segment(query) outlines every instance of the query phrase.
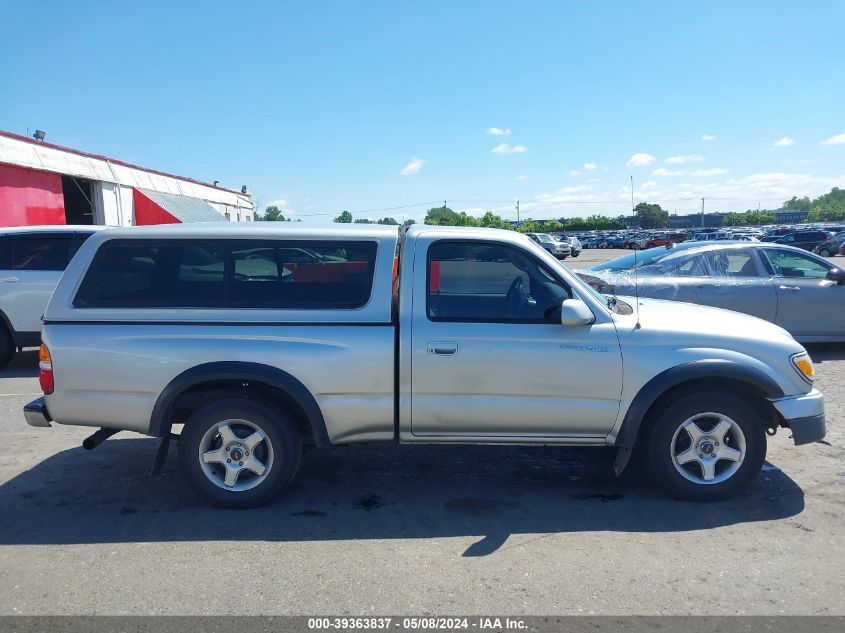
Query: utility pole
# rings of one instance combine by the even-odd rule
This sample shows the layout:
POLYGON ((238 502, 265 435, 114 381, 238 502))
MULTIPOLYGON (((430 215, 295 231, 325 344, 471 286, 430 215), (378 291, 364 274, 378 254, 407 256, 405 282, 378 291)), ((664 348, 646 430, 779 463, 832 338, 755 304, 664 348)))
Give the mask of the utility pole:
POLYGON ((518 199, 516 202, 517 222, 521 221, 520 220, 520 203, 518 199))
POLYGON ((702 206, 701 207, 701 227, 703 230, 704 226, 704 205, 705 199, 703 196, 701 199, 702 206))

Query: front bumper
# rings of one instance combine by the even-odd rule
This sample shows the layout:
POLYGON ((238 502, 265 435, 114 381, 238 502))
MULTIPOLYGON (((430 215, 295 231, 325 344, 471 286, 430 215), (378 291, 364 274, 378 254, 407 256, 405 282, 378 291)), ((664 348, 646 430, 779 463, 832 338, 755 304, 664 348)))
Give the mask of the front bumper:
POLYGON ((52 420, 47 410, 44 397, 40 397, 24 406, 24 416, 28 425, 38 427, 51 427, 50 423, 52 420))
POLYGON ((795 446, 815 442, 824 438, 826 433, 823 394, 814 388, 809 393, 772 400, 773 405, 783 418, 785 423, 792 431, 795 446))

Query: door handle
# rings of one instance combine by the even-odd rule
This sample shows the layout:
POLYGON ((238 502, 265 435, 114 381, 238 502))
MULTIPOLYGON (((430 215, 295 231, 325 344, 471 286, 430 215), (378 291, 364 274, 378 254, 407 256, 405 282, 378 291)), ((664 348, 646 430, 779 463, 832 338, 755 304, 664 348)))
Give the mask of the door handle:
POLYGON ((778 288, 779 290, 784 291, 792 292, 796 292, 800 291, 800 287, 794 286, 779 285, 778 288))
POLYGON ((427 343, 427 353, 430 355, 453 355, 457 354, 458 346, 456 342, 431 341, 427 343))
POLYGON ((8 283, 12 283, 19 282, 19 278, 15 277, 7 277, 0 279, 0 282, 8 283))

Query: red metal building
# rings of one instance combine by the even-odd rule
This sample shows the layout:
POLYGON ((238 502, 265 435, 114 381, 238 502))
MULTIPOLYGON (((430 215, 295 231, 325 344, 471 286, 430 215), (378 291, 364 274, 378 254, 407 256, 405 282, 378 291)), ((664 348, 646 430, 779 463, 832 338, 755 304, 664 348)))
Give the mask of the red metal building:
POLYGON ((253 206, 249 195, 243 191, 235 191, 199 181, 133 165, 122 161, 44 142, 0 130, 0 226, 75 224, 90 224, 120 226, 188 222, 219 221, 254 221, 253 206))

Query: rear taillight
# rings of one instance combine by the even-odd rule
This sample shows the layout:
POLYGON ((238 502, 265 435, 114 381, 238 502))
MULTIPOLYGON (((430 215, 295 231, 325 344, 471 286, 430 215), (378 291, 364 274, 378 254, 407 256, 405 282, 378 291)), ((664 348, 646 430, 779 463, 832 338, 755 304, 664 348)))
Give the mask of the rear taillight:
POLYGON ((39 381, 41 389, 45 395, 49 395, 53 393, 54 389, 54 379, 51 356, 49 350, 46 345, 42 343, 39 352, 39 381))

